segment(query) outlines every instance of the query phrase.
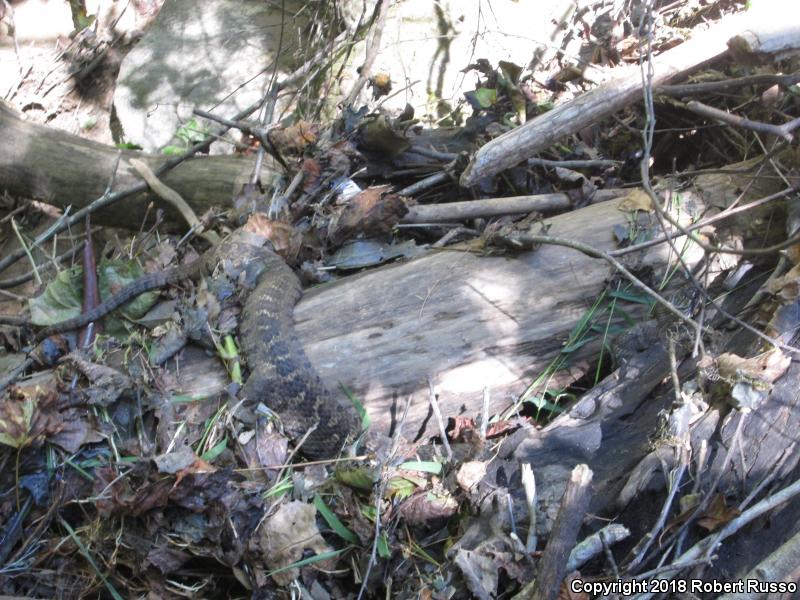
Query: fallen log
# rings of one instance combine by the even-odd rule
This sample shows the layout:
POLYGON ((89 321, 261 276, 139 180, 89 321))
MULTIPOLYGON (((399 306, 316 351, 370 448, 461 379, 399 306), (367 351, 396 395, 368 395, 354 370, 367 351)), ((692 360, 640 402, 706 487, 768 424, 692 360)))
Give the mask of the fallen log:
MULTIPOLYGON (((153 171, 172 157, 123 150, 75 136, 67 132, 25 121, 10 105, 0 100, 0 187, 14 195, 34 198, 64 209, 71 204, 73 211, 82 208, 103 195, 114 170, 114 165, 119 155, 120 162, 115 175, 115 190, 121 190, 140 182, 141 178, 129 161, 134 158, 141 160, 153 171)), ((255 163, 255 157, 199 156, 190 158, 162 176, 163 183, 178 192, 199 215, 214 206, 229 208, 232 199, 249 177, 255 163)), ((151 202, 166 210, 169 221, 182 222, 176 210, 151 192, 147 191, 124 199, 93 215, 93 223, 139 228, 151 202)), ((266 168, 262 172, 262 181, 269 180, 275 173, 266 168)))
MULTIPOLYGON (((491 389, 491 411, 506 408, 561 351, 573 328, 593 302, 613 272, 605 262, 562 247, 546 246, 514 258, 484 257, 458 250, 444 250, 416 260, 361 274, 308 292, 295 311, 298 330, 311 358, 328 385, 334 388, 341 382, 363 399, 377 427, 389 431, 396 417, 398 401, 414 395, 407 429, 424 430, 429 418, 427 378, 433 379, 444 415, 476 414, 482 403, 484 386, 491 389)), ((11 143, 0 146, 0 185, 19 195, 50 199, 63 207, 66 199, 84 202, 102 194, 117 153, 115 149, 23 121, 0 102, 0 130, 11 143)), ((164 182, 197 206, 205 202, 226 202, 241 179, 250 173, 250 160, 207 156, 188 161, 164 177, 164 182)), ((610 200, 546 220, 549 235, 574 239, 603 250, 615 249, 614 230, 627 230, 630 215, 617 209, 618 203, 610 200)), ((741 183, 732 177, 718 176, 692 197, 684 193, 683 205, 719 208, 738 195, 733 192, 741 183)), ((214 360, 204 359, 197 366, 182 364, 181 374, 191 376, 186 387, 210 396, 228 383, 224 369, 214 370, 214 360)), ((131 198, 112 210, 117 226, 123 213, 128 224, 143 215, 149 196, 131 198)), ((639 263, 663 267, 668 257, 663 244, 647 249, 639 263)), ((135 154, 124 152, 118 175, 118 187, 137 180, 129 161, 135 154)), ((600 339, 584 345, 572 358, 574 364, 598 351, 600 339)), ((568 382, 583 373, 567 371, 552 380, 553 385, 568 382)), ((643 314, 642 306, 630 306, 627 312, 635 319, 643 314)), ((762 186, 751 191, 765 196, 770 191, 762 186)), ((147 157, 145 161, 156 165, 163 157, 147 157)))
MULTIPOLYGON (((643 85, 641 70, 637 65, 614 69, 610 79, 592 90, 490 141, 479 149, 461 176, 460 183, 464 188, 474 185, 482 178, 496 174, 534 156, 560 139, 601 120, 642 97, 643 85)), ((680 45, 653 59, 652 86, 659 86, 695 70, 704 64, 728 52, 728 42, 734 36, 745 31, 757 30, 764 38, 759 40, 763 46, 770 47, 768 39, 781 39, 785 48, 787 37, 797 46, 798 30, 791 19, 781 21, 781 26, 775 26, 775 19, 769 10, 750 12, 727 17, 714 26, 680 45)))

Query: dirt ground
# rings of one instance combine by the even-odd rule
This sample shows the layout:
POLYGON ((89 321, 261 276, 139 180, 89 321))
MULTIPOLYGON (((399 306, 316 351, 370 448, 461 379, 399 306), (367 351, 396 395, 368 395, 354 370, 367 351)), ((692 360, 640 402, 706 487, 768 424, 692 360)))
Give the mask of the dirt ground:
POLYGON ((55 127, 85 138, 108 144, 115 144, 112 104, 116 77, 122 60, 157 12, 164 0, 134 0, 123 2, 96 0, 87 2, 87 14, 97 16, 95 31, 73 38, 74 26, 68 2, 52 0, 23 0, 9 3, 11 10, 6 8, 0 26, 0 96, 35 122, 55 127))

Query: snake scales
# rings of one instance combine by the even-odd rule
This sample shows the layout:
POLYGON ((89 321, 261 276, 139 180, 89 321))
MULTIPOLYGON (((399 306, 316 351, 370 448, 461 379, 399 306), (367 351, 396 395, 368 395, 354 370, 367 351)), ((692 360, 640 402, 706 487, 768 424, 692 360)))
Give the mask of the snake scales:
POLYGON ((360 422, 352 404, 330 393, 309 361, 294 329, 293 308, 302 295, 301 283, 285 261, 269 249, 255 245, 235 234, 189 264, 146 275, 124 287, 100 305, 78 317, 55 324, 41 331, 39 338, 78 328, 99 319, 142 293, 210 272, 219 264, 229 273, 245 273, 257 283, 244 302, 240 323, 240 344, 250 366, 250 375, 240 393, 248 406, 254 407, 260 400, 280 416, 284 429, 291 439, 298 440, 314 427, 303 443, 300 452, 311 458, 329 458, 339 453, 347 442, 359 432, 360 422))

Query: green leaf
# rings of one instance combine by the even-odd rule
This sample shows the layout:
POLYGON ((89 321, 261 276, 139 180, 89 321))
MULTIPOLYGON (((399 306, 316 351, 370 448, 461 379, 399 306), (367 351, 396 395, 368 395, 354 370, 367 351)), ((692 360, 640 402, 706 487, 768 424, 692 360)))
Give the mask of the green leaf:
POLYGON ((534 406, 540 410, 545 410, 549 412, 558 414, 563 412, 565 410, 563 408, 557 405, 538 396, 537 396, 526 399, 526 401, 534 406))
POLYGON ((476 99, 482 108, 488 108, 495 104, 497 99, 497 90, 495 89, 482 87, 475 90, 474 94, 476 99))
POLYGON ((360 417, 361 421, 362 430, 366 430, 369 429, 371 422, 370 417, 363 404, 353 393, 352 391, 340 382, 340 387, 345 395, 346 395, 355 408, 360 417))
POLYGON ((441 473, 442 467, 441 463, 434 461, 409 461, 398 465, 400 469, 420 471, 435 474, 441 473))
POLYGON ((263 494, 264 499, 274 496, 280 496, 291 491, 293 487, 293 483, 290 477, 286 477, 283 481, 277 483, 263 494))
POLYGON ((616 290, 608 293, 609 297, 640 304, 647 305, 653 304, 653 300, 649 296, 624 290, 616 290))
POLYGON ((92 568, 97 576, 104 584, 114 600, 123 600, 122 596, 116 590, 113 585, 106 577, 92 557, 92 555, 73 529, 65 519, 59 515, 59 520, 61 524, 67 531, 72 540, 78 547, 81 553, 92 568))
POLYGON ((403 499, 410 496, 420 487, 427 483, 423 480, 415 482, 413 478, 407 477, 395 476, 390 479, 387 484, 387 492, 399 499, 403 499))
MULTIPOLYGON (((136 261, 123 260, 102 261, 99 268, 99 280, 101 297, 104 301, 115 292, 144 275, 144 271, 136 261)), ((158 296, 158 292, 148 292, 139 295, 129 302, 120 307, 119 311, 126 318, 130 320, 141 319, 153 306, 158 296)))
POLYGON ((54 280, 49 283, 43 293, 36 297, 29 300, 29 307, 32 323, 36 325, 50 325, 76 316, 81 313, 82 301, 82 267, 74 267, 58 273, 54 280))
POLYGON ((304 566, 333 558, 342 554, 348 550, 348 548, 344 548, 339 550, 324 552, 299 561, 297 561, 291 564, 271 571, 266 574, 267 578, 275 574, 291 569, 302 567, 304 566))
POLYGON ((371 490, 374 484, 377 480, 375 473, 366 467, 355 467, 357 468, 338 469, 335 473, 336 478, 344 484, 357 489, 366 490, 371 490))
POLYGON ((315 495, 313 502, 320 514, 334 532, 345 541, 357 544, 359 541, 357 536, 344 525, 330 508, 325 503, 319 495, 315 495))
MULTIPOLYGON (((60 272, 40 296, 29 300, 29 307, 31 315, 31 322, 37 325, 51 325, 80 315, 82 310, 83 276, 82 267, 75 267, 60 272)), ((135 261, 112 260, 101 262, 98 271, 98 276, 101 300, 104 301, 121 288, 142 276, 144 272, 135 261)), ((138 296, 118 309, 120 314, 130 320, 140 319, 152 307, 157 298, 157 292, 148 292, 138 296)), ((125 329, 119 318, 107 317, 105 321, 106 332, 112 335, 124 335, 125 329)))
POLYGON ((590 342, 595 340, 598 336, 589 336, 576 341, 575 343, 564 346, 561 351, 562 354, 568 354, 574 352, 590 342))
POLYGON ((227 447, 227 439, 223 439, 213 447, 201 455, 201 459, 209 463, 213 462, 227 447))
POLYGON ((124 150, 142 150, 142 146, 135 143, 129 142, 125 142, 116 144, 115 145, 116 148, 124 150))
POLYGON ((183 154, 187 148, 183 148, 176 146, 172 145, 168 145, 161 149, 161 153, 168 156, 174 156, 183 154))
POLYGON ((205 131, 201 129, 196 119, 192 118, 177 130, 175 137, 186 143, 187 146, 203 141, 206 135, 205 131))
POLYGON ((380 557, 386 559, 390 558, 391 552, 389 548, 388 541, 385 531, 381 531, 381 533, 377 541, 377 550, 380 557))
POLYGON ((4 444, 18 450, 28 444, 31 440, 29 436, 34 408, 34 400, 29 396, 19 401, 9 399, 5 400, 0 407, 0 443, 4 444))
POLYGON ((503 75, 504 83, 515 85, 518 81, 523 69, 514 63, 500 60, 498 64, 500 71, 503 75))

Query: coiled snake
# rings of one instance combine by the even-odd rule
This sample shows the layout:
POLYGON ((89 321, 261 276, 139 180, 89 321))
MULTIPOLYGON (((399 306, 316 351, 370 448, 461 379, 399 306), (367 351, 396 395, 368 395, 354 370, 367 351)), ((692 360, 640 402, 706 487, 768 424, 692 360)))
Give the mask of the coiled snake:
POLYGON ((250 368, 250 375, 240 393, 247 406, 253 407, 261 401, 279 416, 285 431, 291 439, 297 441, 313 428, 302 443, 301 452, 311 458, 327 458, 337 455, 360 431, 360 421, 352 404, 332 394, 325 386, 310 362, 294 329, 293 308, 302 295, 301 283, 286 262, 271 250, 247 241, 246 235, 238 231, 218 246, 209 250, 190 264, 146 275, 126 286, 96 308, 77 317, 51 326, 41 331, 38 338, 78 328, 98 319, 142 293, 210 272, 219 264, 229 273, 246 272, 249 279, 258 282, 245 300, 240 321, 240 343, 250 368))

